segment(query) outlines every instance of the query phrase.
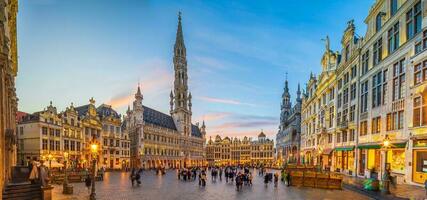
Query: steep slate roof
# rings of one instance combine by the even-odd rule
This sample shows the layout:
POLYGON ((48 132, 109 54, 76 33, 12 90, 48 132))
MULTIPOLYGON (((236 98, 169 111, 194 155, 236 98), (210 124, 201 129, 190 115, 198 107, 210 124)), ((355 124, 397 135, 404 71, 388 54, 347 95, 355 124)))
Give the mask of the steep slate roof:
POLYGON ((86 112, 87 114, 89 108, 89 104, 81 106, 75 108, 75 109, 78 113, 79 118, 80 117, 86 115, 86 112))
MULTIPOLYGON (((173 119, 171 116, 161 112, 145 106, 143 106, 144 110, 143 117, 145 122, 166 128, 174 130, 177 130, 173 119)), ((202 135, 200 129, 196 125, 192 125, 191 130, 191 135, 196 137, 200 137, 201 139, 202 135)))
POLYGON ((168 115, 153 109, 145 106, 143 106, 144 110, 143 117, 145 122, 148 123, 149 123, 166 128, 174 130, 177 130, 172 117, 168 115))
POLYGON ((114 109, 113 110, 111 106, 104 104, 103 104, 96 109, 97 111, 97 115, 101 118, 109 116, 112 114, 115 118, 119 118, 121 117, 114 109))
POLYGON ((202 136, 202 134, 199 128, 200 127, 195 126, 197 125, 192 125, 192 129, 191 132, 192 136, 199 137, 201 138, 202 136))

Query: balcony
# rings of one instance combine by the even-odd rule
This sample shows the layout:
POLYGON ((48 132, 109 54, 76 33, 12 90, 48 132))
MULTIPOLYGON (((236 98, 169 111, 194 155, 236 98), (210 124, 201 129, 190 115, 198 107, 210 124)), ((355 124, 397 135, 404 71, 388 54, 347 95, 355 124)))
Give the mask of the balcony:
POLYGON ((349 121, 345 120, 340 122, 337 124, 337 126, 340 130, 344 130, 348 129, 348 122, 349 121))
POLYGON ((403 99, 399 99, 401 100, 397 100, 393 102, 392 103, 392 112, 403 110, 405 105, 405 100, 403 99))

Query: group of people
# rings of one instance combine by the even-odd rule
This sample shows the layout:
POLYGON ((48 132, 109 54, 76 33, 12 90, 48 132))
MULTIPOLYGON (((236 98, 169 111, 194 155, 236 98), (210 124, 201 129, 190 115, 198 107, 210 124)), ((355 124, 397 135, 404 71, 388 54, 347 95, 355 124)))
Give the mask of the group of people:
POLYGON ((133 187, 135 183, 135 181, 138 187, 141 183, 141 175, 143 171, 142 169, 138 169, 132 168, 131 174, 130 177, 132 184, 133 187))
POLYGON ((199 170, 201 169, 193 167, 195 168, 186 168, 178 169, 177 176, 178 174, 178 180, 188 181, 192 181, 196 180, 197 175, 197 171, 201 171, 199 170))
POLYGON ((33 160, 29 162, 28 167, 30 173, 28 178, 31 183, 34 184, 42 184, 40 185, 44 187, 47 186, 49 183, 49 169, 45 166, 44 165, 44 161, 40 161, 40 162, 35 159, 33 159, 33 160))

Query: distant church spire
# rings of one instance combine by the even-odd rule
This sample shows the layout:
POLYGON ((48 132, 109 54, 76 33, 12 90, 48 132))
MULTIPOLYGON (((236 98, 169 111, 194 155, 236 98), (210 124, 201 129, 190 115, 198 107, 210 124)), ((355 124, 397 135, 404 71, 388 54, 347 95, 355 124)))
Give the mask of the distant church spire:
POLYGON ((288 117, 291 111, 291 102, 290 98, 291 98, 289 91, 287 76, 287 72, 286 74, 285 77, 285 82, 284 91, 282 95, 281 115, 280 120, 282 125, 286 124, 287 122, 288 117))

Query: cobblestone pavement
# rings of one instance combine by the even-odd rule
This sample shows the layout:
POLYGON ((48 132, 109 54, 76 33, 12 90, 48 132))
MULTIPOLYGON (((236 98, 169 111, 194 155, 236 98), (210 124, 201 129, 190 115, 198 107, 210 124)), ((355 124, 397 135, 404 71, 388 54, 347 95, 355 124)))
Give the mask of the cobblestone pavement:
MULTIPOLYGON (((96 182, 96 193, 97 199, 108 200, 134 199, 153 200, 159 199, 166 200, 190 200, 194 199, 213 200, 225 200, 229 199, 248 200, 256 199, 269 200, 278 199, 285 200, 287 199, 292 200, 305 199, 320 200, 347 199, 356 200, 369 199, 358 193, 347 190, 329 190, 309 188, 286 187, 281 181, 276 189, 272 182, 266 186, 263 183, 263 179, 254 172, 253 186, 243 186, 243 191, 236 191, 234 183, 226 183, 224 177, 222 181, 211 182, 209 174, 206 188, 199 187, 197 181, 189 182, 185 182, 177 180, 176 171, 170 170, 163 176, 155 175, 155 171, 144 171, 142 178, 142 185, 138 187, 136 186, 132 187, 129 178, 129 173, 121 172, 106 172, 103 182, 96 182)), ((89 194, 83 183, 73 183, 74 191, 74 195, 62 195, 62 185, 54 185, 53 196, 53 200, 60 200, 89 199, 89 194)))

